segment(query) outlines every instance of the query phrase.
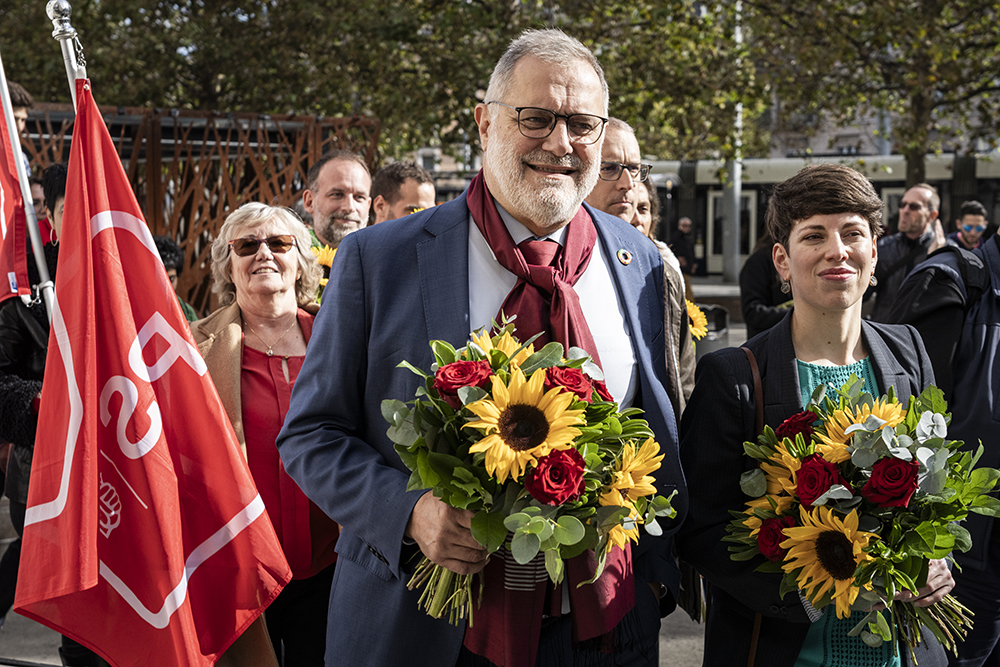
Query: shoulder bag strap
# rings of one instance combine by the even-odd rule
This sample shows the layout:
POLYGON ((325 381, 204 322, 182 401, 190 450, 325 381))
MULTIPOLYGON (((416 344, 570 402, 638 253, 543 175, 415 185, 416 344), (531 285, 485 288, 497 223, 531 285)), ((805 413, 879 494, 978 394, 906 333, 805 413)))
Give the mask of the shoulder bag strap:
MULTIPOLYGON (((755 356, 749 348, 741 347, 748 359, 754 384, 755 420, 755 428, 758 436, 762 433, 764 425, 763 395, 761 378, 755 356)), ((754 618, 747 667, 754 667, 755 660, 762 619, 762 613, 756 612, 754 618)))

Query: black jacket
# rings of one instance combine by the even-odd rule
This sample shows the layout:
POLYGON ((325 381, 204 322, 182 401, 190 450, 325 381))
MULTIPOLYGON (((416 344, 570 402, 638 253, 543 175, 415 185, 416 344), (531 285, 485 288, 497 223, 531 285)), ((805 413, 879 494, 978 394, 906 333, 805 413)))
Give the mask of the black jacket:
MULTIPOLYGON (((37 423, 37 414, 31 406, 33 400, 41 390, 46 358, 49 324, 44 303, 39 299, 30 306, 26 306, 19 297, 11 297, 0 305, 0 439, 13 444, 6 480, 6 495, 14 501, 26 504, 29 478, 37 423)), ((50 244, 44 247, 50 275, 54 278, 59 247, 50 244)), ((29 257, 28 268, 29 280, 32 285, 38 285, 39 277, 33 259, 29 257)))
MULTIPOLYGON (((706 633, 704 666, 708 667, 742 665, 747 663, 755 611, 763 615, 755 664, 771 667, 793 667, 808 630, 808 618, 797 596, 779 597, 780 574, 755 572, 763 557, 741 562, 731 560, 725 538, 731 510, 744 510, 747 498, 740 489, 740 475, 758 464, 743 452, 743 442, 756 440, 754 383, 745 353, 736 347, 707 354, 697 365, 696 386, 681 422, 681 461, 688 482, 690 502, 688 516, 676 540, 681 556, 709 581, 712 598, 706 633)), ((918 333, 911 327, 862 322, 862 335, 882 394, 892 385, 902 402, 934 381, 933 372, 918 333)), ((789 315, 775 326, 746 343, 756 357, 762 380, 765 424, 774 427, 803 409, 789 315)))

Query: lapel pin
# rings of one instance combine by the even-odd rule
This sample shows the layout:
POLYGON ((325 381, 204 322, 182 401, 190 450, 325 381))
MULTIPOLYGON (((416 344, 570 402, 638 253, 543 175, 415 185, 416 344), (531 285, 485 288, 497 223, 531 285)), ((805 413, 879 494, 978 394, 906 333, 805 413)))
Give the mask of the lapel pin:
POLYGON ((617 259, 622 265, 627 266, 631 263, 632 259, 632 254, 625 249, 619 249, 617 252, 617 259))

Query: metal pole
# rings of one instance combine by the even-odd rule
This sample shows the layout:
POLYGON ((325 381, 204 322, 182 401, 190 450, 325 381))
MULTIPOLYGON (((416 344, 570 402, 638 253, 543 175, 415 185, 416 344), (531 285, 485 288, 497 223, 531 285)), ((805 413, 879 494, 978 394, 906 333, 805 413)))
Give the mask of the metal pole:
POLYGON ((31 196, 28 176, 21 147, 21 142, 13 114, 12 104, 6 82, 6 76, 0 56, 0 98, 16 165, 16 171, 21 191, 27 229, 40 278, 40 288, 50 321, 53 310, 53 286, 48 271, 31 196))
MULTIPOLYGON (((735 153, 734 158, 726 162, 727 181, 725 185, 724 201, 723 246, 723 278, 725 283, 737 283, 740 270, 741 210, 742 196, 741 189, 742 167, 742 140, 743 112, 742 103, 737 103, 735 122, 735 153)), ((735 1, 736 22, 734 32, 734 40, 738 49, 743 45, 741 20, 742 4, 740 0, 735 1)))
POLYGON ((76 109, 76 78, 86 78, 86 63, 77 36, 77 31, 70 25, 71 5, 67 0, 50 0, 46 7, 46 12, 54 27, 52 36, 60 42, 74 109, 76 109))

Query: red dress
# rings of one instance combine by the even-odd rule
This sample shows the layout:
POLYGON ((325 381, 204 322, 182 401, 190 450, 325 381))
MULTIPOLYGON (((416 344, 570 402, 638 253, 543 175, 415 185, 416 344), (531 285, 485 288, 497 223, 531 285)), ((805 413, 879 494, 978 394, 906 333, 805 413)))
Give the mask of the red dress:
MULTIPOLYGON (((292 388, 304 360, 303 356, 284 357, 277 355, 271 357, 244 344, 242 359, 241 394, 243 423, 248 463, 252 475, 292 571, 294 580, 316 575, 336 560, 334 549, 339 531, 337 524, 309 500, 284 470, 275 442, 288 410, 292 388)), ((313 316, 299 309, 298 314, 299 323, 307 342, 311 333, 313 316)))

